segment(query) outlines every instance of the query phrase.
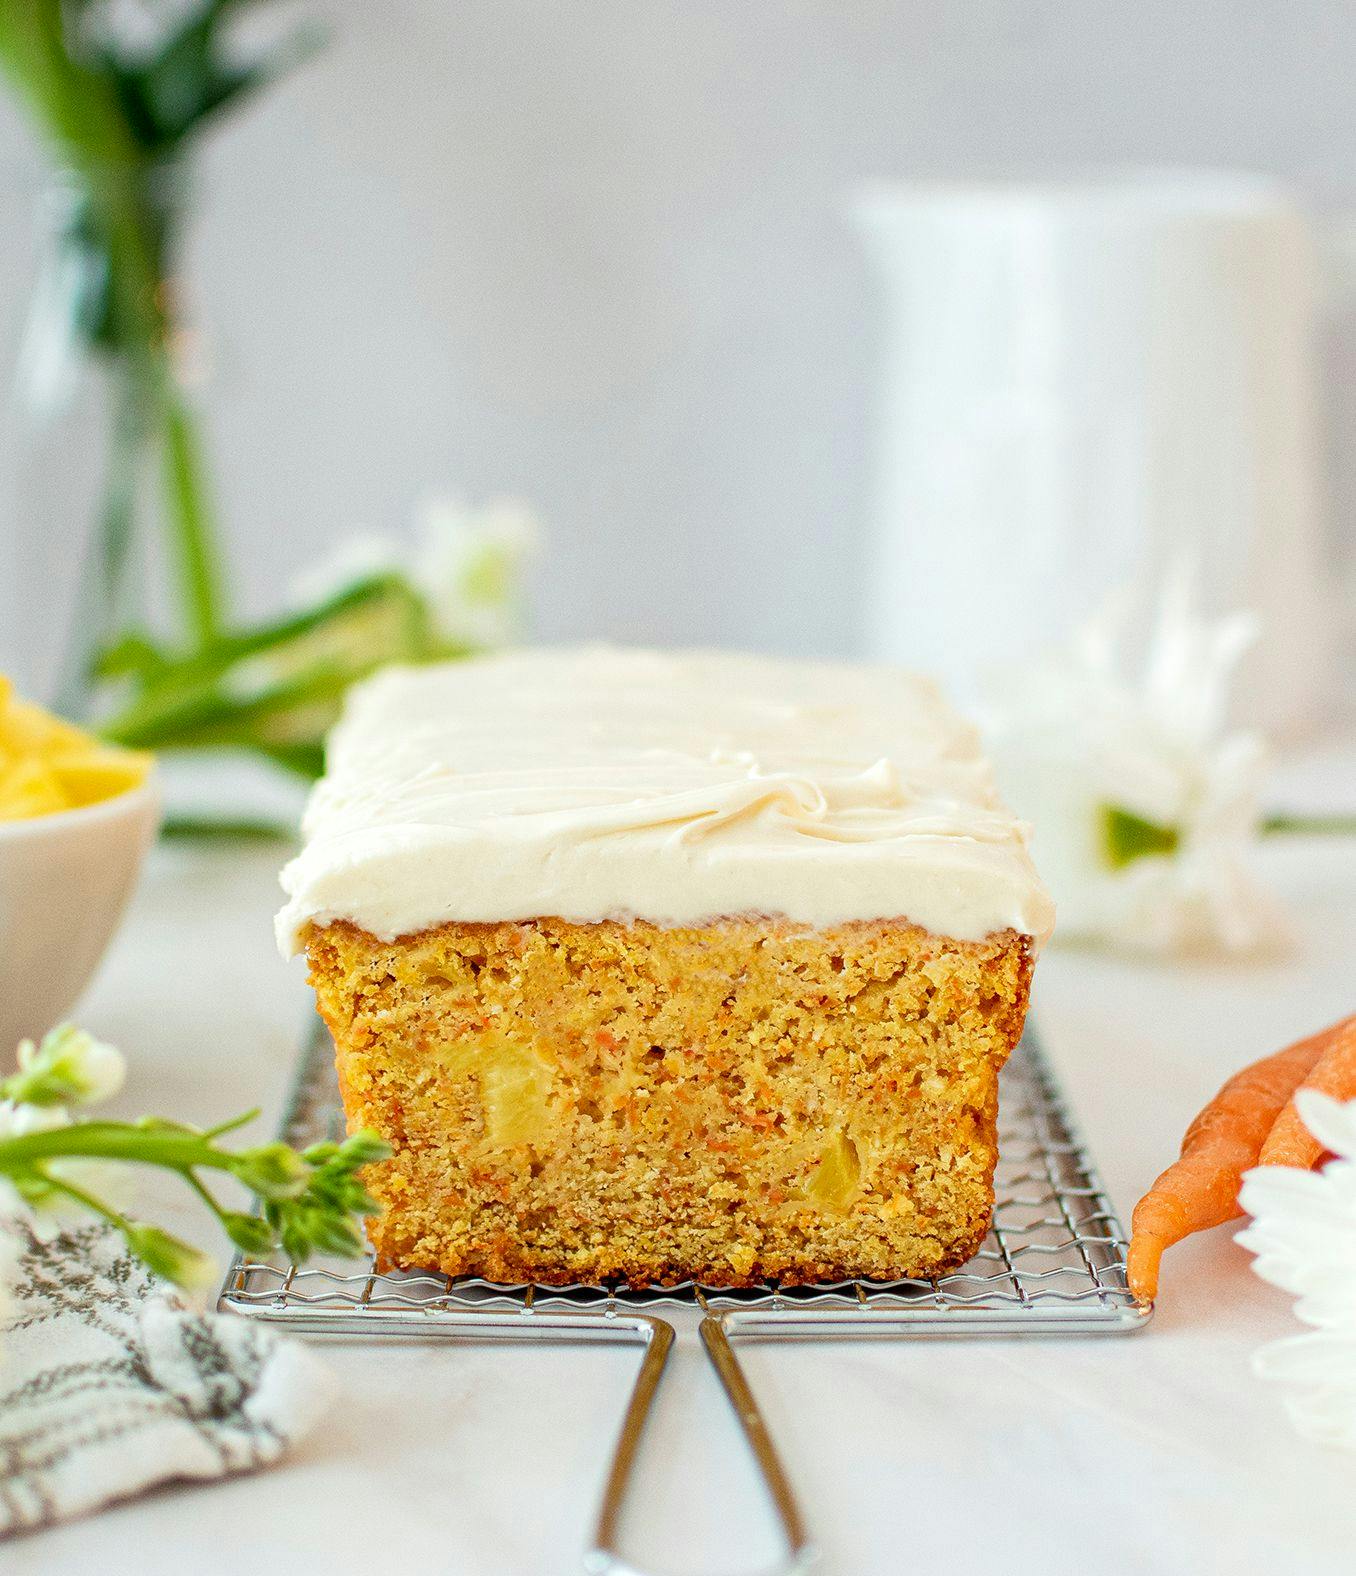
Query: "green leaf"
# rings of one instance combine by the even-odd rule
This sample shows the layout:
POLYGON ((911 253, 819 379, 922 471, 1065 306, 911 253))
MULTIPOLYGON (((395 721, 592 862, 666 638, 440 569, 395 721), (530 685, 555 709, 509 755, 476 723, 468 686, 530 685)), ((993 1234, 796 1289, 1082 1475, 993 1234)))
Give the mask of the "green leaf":
POLYGON ((312 25, 298 28, 291 36, 262 59, 243 67, 217 66, 203 87, 191 116, 176 136, 181 137, 225 109, 234 107, 238 101, 267 86, 316 54, 326 43, 329 34, 323 27, 312 25))
POLYGON ((314 781, 324 773, 325 755, 323 741, 318 738, 312 741, 289 744, 273 744, 262 741, 255 742, 254 747, 265 757, 284 769, 305 780, 314 781))
POLYGON ((1155 822, 1118 805, 1104 803, 1100 809, 1103 854, 1113 869, 1120 870, 1145 857, 1171 857, 1177 853, 1181 840, 1180 828, 1155 822))
POLYGON ((237 744, 261 751, 288 769, 310 778, 323 770, 322 736, 336 716, 343 694, 351 684, 385 662, 422 660, 445 652, 430 641, 422 604, 401 576, 384 574, 363 578, 305 610, 269 622, 218 635, 187 655, 167 659, 147 674, 132 702, 102 726, 105 736, 116 742, 150 748, 237 744))
POLYGON ((165 38, 159 49, 149 55, 129 55, 116 41, 92 54, 102 71, 114 81, 128 121, 142 147, 158 155, 172 149, 193 134, 222 109, 271 82, 316 52, 326 40, 325 30, 313 25, 301 26, 259 58, 243 64, 232 59, 230 41, 223 37, 227 12, 237 8, 230 0, 208 0, 165 38))
POLYGON ((94 675, 105 680, 130 677, 146 683, 162 673, 170 666, 173 658, 144 631, 129 630, 103 649, 95 654, 92 665, 94 675))

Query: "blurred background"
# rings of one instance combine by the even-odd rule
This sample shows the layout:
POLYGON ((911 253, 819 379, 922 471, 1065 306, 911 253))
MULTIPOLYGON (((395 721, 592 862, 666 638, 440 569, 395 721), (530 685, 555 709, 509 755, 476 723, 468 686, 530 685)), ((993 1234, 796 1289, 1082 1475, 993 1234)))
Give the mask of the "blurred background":
MULTIPOLYGON (((961 5, 678 0, 463 0, 457 4, 321 0, 280 14, 320 19, 330 31, 326 47, 213 130, 200 156, 181 272, 193 367, 239 607, 263 612, 309 560, 355 531, 407 532, 417 500, 432 493, 526 498, 545 524, 545 547, 529 570, 534 635, 728 644, 810 654, 862 650, 887 299, 849 212, 864 180, 1066 173, 1087 166, 1203 166, 1276 175, 1319 214, 1340 222, 1356 203, 1356 13, 1341 0, 1109 4, 990 0, 961 5)), ((37 695, 53 693, 83 532, 101 474, 103 416, 81 399, 42 435, 6 389, 0 432, 0 663, 37 695), (53 494, 54 453, 68 524, 52 524, 36 500, 53 494)), ((1356 332, 1343 288, 1325 290, 1321 347, 1325 584, 1343 594, 1356 513, 1356 332)), ((49 163, 11 97, 0 102, 0 354, 7 378, 16 361, 39 259, 36 221, 49 163)))

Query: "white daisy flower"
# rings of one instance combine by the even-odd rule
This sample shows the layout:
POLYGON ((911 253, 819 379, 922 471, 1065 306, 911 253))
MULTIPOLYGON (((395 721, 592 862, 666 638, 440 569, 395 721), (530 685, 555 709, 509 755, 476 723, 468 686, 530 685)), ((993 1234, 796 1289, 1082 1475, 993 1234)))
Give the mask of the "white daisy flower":
POLYGON ((1194 616, 1186 577, 1180 574, 1167 584, 1143 660, 1133 664, 1125 651, 1133 633, 1128 602, 1088 623, 1069 648, 1024 673, 997 702, 989 722, 990 743, 1004 796, 1035 826, 1033 852, 1059 911, 1058 940, 1102 940, 1160 954, 1191 949, 1250 950, 1278 935, 1279 912, 1253 879, 1248 860, 1262 825, 1258 800, 1266 757, 1259 737, 1227 729, 1228 684, 1235 664, 1252 639, 1252 621, 1240 615, 1209 623, 1194 616))
POLYGON ((523 621, 522 570, 541 538, 538 523, 528 505, 512 500, 496 500, 476 509, 450 499, 432 499, 418 511, 414 544, 389 535, 367 534, 351 537, 326 559, 309 567, 292 588, 298 606, 326 598, 361 580, 381 574, 398 574, 418 593, 439 639, 450 645, 480 649, 501 647, 521 635, 523 621))
POLYGON ((504 646, 520 635, 523 621, 521 590, 523 565, 537 547, 540 532, 534 514, 523 502, 499 499, 476 511, 452 500, 431 500, 421 510, 418 550, 411 566, 413 581, 422 592, 442 639, 483 649, 504 646))
POLYGON ((1296 1103, 1304 1123, 1335 1157, 1322 1170, 1311 1172, 1283 1166, 1256 1167, 1245 1175, 1239 1201, 1253 1221, 1236 1239, 1256 1255, 1253 1268, 1264 1279, 1297 1297, 1294 1316, 1313 1330, 1273 1342, 1254 1354, 1254 1371, 1289 1386, 1286 1407, 1299 1432, 1321 1443, 1356 1449, 1356 1100, 1344 1105, 1312 1090, 1299 1092, 1296 1103))

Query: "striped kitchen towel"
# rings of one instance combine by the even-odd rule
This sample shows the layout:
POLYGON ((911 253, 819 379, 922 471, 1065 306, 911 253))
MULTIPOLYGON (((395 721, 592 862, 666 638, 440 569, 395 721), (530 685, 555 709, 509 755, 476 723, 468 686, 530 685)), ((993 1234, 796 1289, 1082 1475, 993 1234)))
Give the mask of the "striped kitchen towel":
POLYGON ((100 1224, 76 1229, 42 1242, 17 1221, 5 1220, 5 1230, 19 1232, 19 1253, 0 1309, 0 1539, 95 1511, 166 1482, 211 1479, 255 1470, 274 1462, 319 1419, 333 1397, 330 1373, 311 1352, 239 1317, 198 1313, 127 1255, 118 1233, 100 1224))

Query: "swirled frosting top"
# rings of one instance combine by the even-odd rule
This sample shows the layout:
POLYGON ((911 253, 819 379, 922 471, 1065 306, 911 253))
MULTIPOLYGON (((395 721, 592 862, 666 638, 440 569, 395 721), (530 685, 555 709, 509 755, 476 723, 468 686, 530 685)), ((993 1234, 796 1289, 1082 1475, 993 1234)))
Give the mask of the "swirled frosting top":
POLYGON ((384 940, 443 923, 557 916, 573 923, 635 917, 670 927, 736 914, 778 915, 816 927, 858 919, 901 918, 956 939, 973 940, 1008 927, 1043 941, 1054 913, 1027 851, 1027 830, 998 800, 976 733, 949 710, 930 681, 889 668, 780 661, 745 655, 585 647, 537 649, 430 667, 388 669, 355 689, 329 742, 327 775, 314 792, 303 822, 306 846, 282 873, 288 901, 277 919, 281 946, 296 951, 306 924, 346 919, 384 940))

